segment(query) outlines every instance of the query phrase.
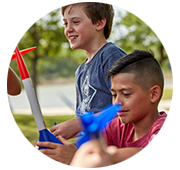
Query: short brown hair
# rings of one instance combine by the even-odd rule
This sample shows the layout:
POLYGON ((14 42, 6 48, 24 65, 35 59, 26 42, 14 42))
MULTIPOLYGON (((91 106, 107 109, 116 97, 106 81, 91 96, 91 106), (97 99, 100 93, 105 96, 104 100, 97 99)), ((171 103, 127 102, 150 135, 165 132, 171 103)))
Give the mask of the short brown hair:
POLYGON ((113 19, 114 15, 114 11, 112 5, 102 3, 90 2, 86 2, 82 3, 78 3, 65 6, 62 7, 62 14, 64 17, 64 13, 67 7, 70 6, 71 6, 71 8, 70 10, 74 7, 72 6, 81 5, 84 7, 84 12, 86 13, 87 17, 91 19, 92 23, 92 24, 96 24, 98 21, 103 19, 104 17, 106 20, 106 24, 104 28, 104 35, 106 39, 108 39, 110 35, 112 26, 113 19))

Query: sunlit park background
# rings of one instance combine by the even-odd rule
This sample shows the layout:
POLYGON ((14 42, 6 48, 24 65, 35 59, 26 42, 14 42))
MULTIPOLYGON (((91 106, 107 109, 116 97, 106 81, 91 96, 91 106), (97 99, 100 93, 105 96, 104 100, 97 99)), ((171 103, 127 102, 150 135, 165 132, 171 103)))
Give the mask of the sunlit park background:
MULTIPOLYGON (((61 8, 53 11, 40 19, 30 27, 17 44, 20 50, 31 47, 36 46, 37 49, 23 56, 33 82, 47 127, 48 128, 52 127, 55 121, 58 123, 74 118, 75 100, 76 102, 75 92, 74 77, 76 68, 85 60, 86 56, 85 52, 82 50, 71 50, 68 42, 64 34, 63 18, 61 14, 61 8)), ((128 53, 132 52, 135 49, 147 50, 150 49, 153 51, 163 70, 165 79, 165 86, 163 98, 159 106, 159 110, 164 110, 168 113, 170 106, 172 95, 172 76, 170 63, 168 57, 164 48, 157 36, 148 25, 134 15, 120 8, 114 7, 115 11, 115 15, 113 25, 111 36, 108 40, 114 43, 128 53)), ((21 131, 33 145, 38 140, 38 131, 30 109, 26 94, 23 89, 19 96, 8 96, 11 110, 16 121, 21 131)), ((10 65, 17 74, 19 76, 16 60, 12 60, 10 65)))

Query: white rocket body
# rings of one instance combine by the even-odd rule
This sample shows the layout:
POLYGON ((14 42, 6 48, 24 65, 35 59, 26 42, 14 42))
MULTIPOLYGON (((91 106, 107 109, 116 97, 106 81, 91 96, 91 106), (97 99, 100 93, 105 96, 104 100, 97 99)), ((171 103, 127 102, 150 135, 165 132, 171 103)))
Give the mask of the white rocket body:
POLYGON ((30 78, 25 78, 27 79, 22 80, 24 87, 28 97, 31 108, 36 124, 39 131, 40 131, 46 128, 42 114, 39 103, 37 99, 37 95, 36 97, 34 89, 32 83, 32 82, 30 78))
MULTIPOLYGON (((39 141, 49 141, 55 143, 63 144, 62 142, 46 129, 46 127, 41 111, 39 103, 37 97, 35 93, 34 86, 33 88, 32 82, 25 64, 21 54, 18 48, 19 47, 16 47, 15 52, 15 57, 16 57, 19 70, 23 85, 24 85, 25 90, 27 94, 31 109, 36 123, 37 127, 39 131, 39 141)), ((41 149, 46 149, 48 148, 42 147, 38 148, 41 149)))

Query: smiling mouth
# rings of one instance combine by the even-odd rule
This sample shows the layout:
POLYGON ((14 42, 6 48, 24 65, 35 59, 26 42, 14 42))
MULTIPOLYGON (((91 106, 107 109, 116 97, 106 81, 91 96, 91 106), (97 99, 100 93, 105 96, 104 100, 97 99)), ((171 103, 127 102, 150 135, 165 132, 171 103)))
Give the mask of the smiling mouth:
POLYGON ((123 116, 129 111, 127 110, 122 110, 122 111, 117 113, 118 116, 123 116))
POLYGON ((69 38, 68 36, 69 40, 73 40, 77 38, 79 36, 69 36, 69 38))

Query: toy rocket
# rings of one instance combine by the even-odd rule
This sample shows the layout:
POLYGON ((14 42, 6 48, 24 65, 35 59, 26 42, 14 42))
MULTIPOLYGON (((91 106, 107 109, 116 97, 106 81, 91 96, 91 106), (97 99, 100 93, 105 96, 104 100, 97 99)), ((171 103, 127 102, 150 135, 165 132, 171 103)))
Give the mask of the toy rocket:
POLYGON ((78 140, 76 145, 78 149, 83 143, 84 143, 92 139, 100 139, 100 136, 103 131, 109 124, 110 126, 111 121, 115 116, 117 112, 119 112, 121 109, 121 105, 119 104, 114 104, 116 105, 112 105, 108 106, 102 110, 99 114, 94 114, 91 112, 87 112, 83 115, 80 117, 82 125, 83 131, 82 129, 82 133, 83 135, 81 136, 79 142, 78 140))
MULTIPOLYGON (((50 132, 46 129, 46 126, 43 118, 38 100, 33 87, 30 76, 29 75, 28 71, 25 64, 21 54, 18 48, 19 47, 16 47, 15 52, 16 57, 19 70, 23 85, 24 85, 24 88, 27 94, 31 109, 37 126, 39 133, 39 141, 47 141, 55 143, 64 144, 50 132)), ((41 147, 38 149, 45 149, 47 148, 41 147)))
MULTIPOLYGON (((37 127, 39 131, 39 141, 47 141, 55 143, 63 144, 62 142, 46 129, 46 126, 43 118, 38 100, 36 95, 27 69, 23 59, 22 56, 23 55, 32 50, 36 48, 35 47, 24 50, 20 52, 18 48, 17 46, 11 60, 15 58, 17 59, 17 62, 20 74, 24 88, 27 94, 28 98, 31 108, 37 127)), ((101 134, 103 130, 115 116, 117 112, 121 111, 121 105, 119 104, 114 104, 116 105, 111 105, 103 109, 99 114, 95 114, 95 115, 91 112, 87 112, 80 117, 82 127, 82 131, 81 131, 83 135, 79 138, 81 139, 76 142, 76 145, 78 148, 84 143, 92 139, 99 139, 101 134)), ((41 147, 38 149, 45 149, 47 148, 41 147)))
MULTIPOLYGON (((21 55, 27 54, 28 53, 33 50, 37 48, 36 47, 33 47, 25 49, 21 51, 20 50, 21 55)), ((7 62, 15 59, 16 58, 16 54, 14 53, 7 55, 7 62)))

